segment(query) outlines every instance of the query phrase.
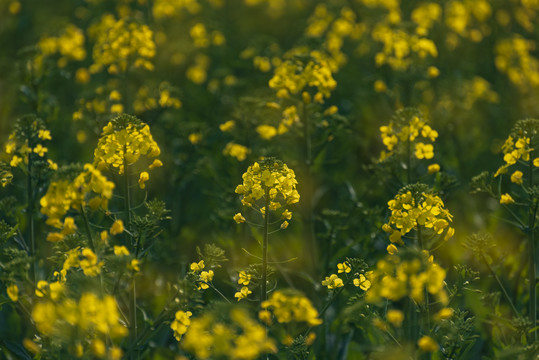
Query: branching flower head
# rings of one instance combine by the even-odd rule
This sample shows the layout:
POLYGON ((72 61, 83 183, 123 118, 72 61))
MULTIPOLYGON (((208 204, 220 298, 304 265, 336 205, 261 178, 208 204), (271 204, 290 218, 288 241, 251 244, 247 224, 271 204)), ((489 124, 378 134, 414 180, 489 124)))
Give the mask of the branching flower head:
MULTIPOLYGON (((452 221, 452 216, 445 207, 443 202, 440 197, 431 193, 426 185, 422 184, 414 184, 403 188, 399 192, 393 199, 388 202, 388 206, 391 213, 388 223, 384 224, 382 229, 390 234, 390 241, 395 244, 404 245, 402 237, 419 227, 423 228, 433 236, 443 235, 443 239, 447 240, 454 235, 454 229, 449 225, 452 221)), ((396 253, 395 249, 392 247, 387 250, 396 253)))
MULTIPOLYGON (((314 307, 309 299, 299 293, 283 291, 278 290, 278 291, 273 292, 269 299, 263 302, 261 306, 263 310, 271 310, 279 323, 300 322, 305 322, 310 326, 315 326, 319 325, 323 322, 319 317, 318 311, 314 307)), ((263 318, 266 314, 263 311, 263 318)))
MULTIPOLYGON (((99 169, 110 168, 117 168, 120 174, 123 174, 125 165, 131 165, 137 162, 142 155, 148 158, 154 158, 160 155, 160 148, 154 140, 150 132, 149 126, 133 116, 124 114, 117 117, 110 121, 104 128, 94 153, 94 163, 99 169)), ((144 182, 148 180, 149 176, 147 172, 143 176, 144 182)), ((148 168, 155 164, 155 160, 148 168)))
POLYGON ((432 144, 438 136, 438 132, 431 127, 418 109, 412 108, 406 108, 397 111, 388 124, 380 127, 381 137, 386 150, 381 152, 380 161, 383 161, 395 154, 406 154, 413 153, 417 159, 432 159, 434 155, 434 148, 432 144))
MULTIPOLYGON (((536 158, 530 158, 534 150, 533 145, 537 139, 536 138, 539 133, 539 119, 527 119, 525 120, 521 120, 516 123, 511 133, 503 144, 502 149, 504 156, 504 160, 505 164, 500 167, 495 174, 494 177, 496 177, 507 172, 510 167, 521 161, 527 162, 533 159, 533 163, 534 167, 539 167, 539 162, 536 158)), ((511 177, 511 181, 518 184, 523 184, 522 172, 516 170, 511 177)))
MULTIPOLYGON (((297 182, 294 171, 278 160, 271 158, 266 158, 249 166, 247 170, 243 175, 243 183, 236 187, 235 192, 242 195, 242 204, 249 207, 258 207, 260 202, 264 204, 259 210, 264 215, 266 211, 266 201, 268 204, 269 211, 275 211, 286 205, 290 205, 298 202, 300 197, 299 193, 296 189, 297 182)), ((285 209, 282 214, 283 219, 289 219, 293 216, 291 212, 285 209)), ((237 215, 233 218, 238 222, 243 222, 244 218, 237 215)))

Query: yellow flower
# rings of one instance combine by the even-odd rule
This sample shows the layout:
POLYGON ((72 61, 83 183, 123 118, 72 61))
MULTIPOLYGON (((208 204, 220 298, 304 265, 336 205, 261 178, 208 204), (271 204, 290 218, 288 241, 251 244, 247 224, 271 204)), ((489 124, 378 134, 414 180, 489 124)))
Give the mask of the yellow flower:
POLYGON ((337 264, 338 272, 339 273, 343 273, 343 272, 347 273, 351 272, 351 267, 345 262, 337 264))
POLYGON ((291 212, 287 209, 285 209, 281 215, 281 219, 286 220, 291 220, 292 216, 292 212, 291 212))
POLYGON ((235 296, 238 300, 239 301, 245 298, 247 298, 248 295, 252 293, 252 292, 247 286, 243 286, 240 291, 235 293, 235 296))
POLYGON ((535 167, 539 167, 539 158, 535 158, 533 161, 534 168, 535 167))
POLYGON ((128 266, 128 269, 136 272, 140 271, 140 261, 137 259, 132 259, 128 266))
POLYGON ((54 232, 48 234, 46 240, 50 242, 58 242, 64 240, 64 236, 62 233, 54 232))
POLYGON ((189 133, 188 139, 191 143, 192 144, 194 145, 200 142, 202 138, 202 134, 198 133, 191 133, 190 135, 189 133))
POLYGON ((416 144, 415 153, 415 155, 417 159, 429 159, 433 158, 434 154, 433 149, 434 151, 433 145, 431 144, 425 144, 420 142, 416 144))
POLYGON ((391 310, 388 310, 386 315, 387 321, 394 325, 395 327, 399 327, 401 326, 404 319, 404 315, 401 311, 393 309, 389 309, 391 310))
POLYGON ((11 160, 10 162, 10 166, 13 167, 17 167, 23 160, 22 158, 16 155, 14 155, 11 160))
POLYGON ((235 214, 233 218, 238 224, 241 223, 245 222, 246 220, 241 213, 236 213, 238 214, 235 214))
POLYGON ((516 183, 514 184, 519 184, 519 185, 523 183, 523 174, 522 172, 517 170, 512 174, 510 178, 511 182, 516 183))
POLYGON ((43 157, 48 150, 45 146, 44 148, 41 144, 38 144, 33 150, 33 152, 37 154, 41 157, 43 157))
POLYGON ((129 256, 129 250, 124 246, 114 246, 114 254, 117 256, 129 256))
POLYGON ((45 130, 41 129, 38 132, 38 137, 42 140, 52 140, 49 130, 45 130))
POLYGON ((244 285, 248 285, 250 282, 252 275, 250 274, 248 274, 244 271, 240 271, 239 274, 238 284, 244 285))
MULTIPOLYGON (((360 287, 363 291, 367 291, 371 286, 371 284, 370 280, 368 280, 366 276, 360 273, 359 278, 355 278, 353 281, 353 283, 356 287, 360 287)), ((370 272, 366 274, 369 275, 367 274, 372 273, 370 272)))
POLYGON ((219 129, 223 132, 227 132, 231 130, 235 125, 235 121, 233 120, 229 120, 219 125, 219 129))
POLYGON ((145 182, 149 180, 149 176, 148 172, 145 171, 140 173, 140 176, 138 181, 140 189, 144 189, 145 187, 145 182))
POLYGON ((201 260, 199 263, 195 262, 191 263, 190 268, 191 271, 198 272, 203 270, 205 266, 204 261, 205 260, 201 260))
POLYGON ((440 72, 438 68, 434 66, 430 66, 427 70, 428 77, 431 78, 435 78, 439 76, 440 72))
POLYGON ((163 166, 163 164, 160 159, 156 159, 152 162, 153 163, 149 165, 149 168, 150 170, 155 168, 163 166))
POLYGON ((110 112, 113 113, 119 114, 123 112, 124 109, 122 104, 112 104, 110 108, 110 112))
POLYGON ((123 233, 124 229, 124 225, 122 220, 121 219, 117 219, 112 225, 109 231, 111 235, 117 235, 123 233))
POLYGON ((175 313, 175 320, 171 323, 170 328, 174 331, 174 335, 177 341, 180 341, 181 337, 187 332, 187 330, 191 323, 190 317, 193 315, 190 311, 184 311, 180 310, 175 313))
POLYGON ((455 311, 451 308, 442 308, 438 313, 434 315, 434 319, 437 320, 441 320, 451 318, 454 312, 455 311))
POLYGON ((389 254, 392 255, 396 254, 398 252, 398 248, 393 244, 389 244, 386 249, 389 254))
POLYGON ((201 281, 198 285, 198 290, 203 289, 208 289, 209 287, 208 283, 212 281, 214 276, 214 272, 211 270, 207 271, 202 271, 200 274, 200 278, 202 282, 201 281))
POLYGON ((511 204, 515 202, 511 195, 506 193, 507 194, 502 194, 500 200, 500 204, 511 204))
POLYGON ((433 174, 439 172, 440 170, 440 165, 435 163, 428 166, 428 172, 429 174, 433 174))
POLYGON ((280 229, 285 229, 287 228, 289 224, 288 221, 285 221, 281 224, 280 229))
POLYGON ((436 352, 438 349, 438 345, 435 340, 428 336, 424 336, 418 340, 418 345, 421 350, 427 352, 436 352))
POLYGON ((265 140, 269 140, 273 138, 273 137, 277 135, 277 130, 274 126, 268 125, 259 125, 256 129, 257 132, 261 138, 265 140))
POLYGON ((387 91, 387 86, 385 82, 381 80, 376 80, 374 83, 374 88, 375 92, 379 93, 383 93, 387 91))
POLYGON ((339 278, 336 274, 333 274, 328 277, 327 276, 323 282, 322 280, 322 285, 328 287, 328 289, 336 289, 336 288, 344 286, 343 280, 339 278))
POLYGON ((7 287, 7 294, 10 299, 14 302, 18 301, 19 290, 16 284, 12 284, 7 287))
POLYGON ((228 142, 223 151, 223 154, 228 156, 235 157, 238 161, 242 161, 246 159, 247 155, 251 152, 251 150, 245 146, 232 142, 228 142))

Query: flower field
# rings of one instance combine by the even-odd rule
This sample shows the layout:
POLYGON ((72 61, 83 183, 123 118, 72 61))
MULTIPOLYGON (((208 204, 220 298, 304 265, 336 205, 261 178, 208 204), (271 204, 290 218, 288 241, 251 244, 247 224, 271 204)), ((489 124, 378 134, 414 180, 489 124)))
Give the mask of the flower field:
POLYGON ((98 0, 56 1, 0 0, 0 359, 269 359, 523 359, 539 359, 537 307, 539 172, 539 76, 539 1, 535 0, 98 0))

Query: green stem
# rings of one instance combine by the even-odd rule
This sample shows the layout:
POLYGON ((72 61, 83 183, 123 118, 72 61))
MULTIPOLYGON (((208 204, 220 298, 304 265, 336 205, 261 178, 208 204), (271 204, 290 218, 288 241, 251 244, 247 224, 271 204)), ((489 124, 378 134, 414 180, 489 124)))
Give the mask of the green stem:
MULTIPOLYGON (((27 194, 27 206, 28 228, 28 237, 30 240, 30 255, 33 259, 31 266, 31 271, 32 281, 35 283, 37 279, 37 270, 36 247, 35 239, 34 218, 34 203, 32 174, 33 168, 33 159, 32 153, 28 153, 27 194)), ((30 134, 30 129, 28 128, 26 133, 30 134)), ((30 143, 30 139, 28 139, 28 143, 30 143)))
POLYGON ((267 297, 267 253, 269 230, 269 212, 270 214, 269 208, 270 202, 269 191, 269 187, 265 186, 265 202, 263 239, 262 260, 262 271, 261 294, 261 298, 260 303, 264 302, 267 297))
POLYGON ((484 254, 483 253, 481 254, 483 262, 485 263, 491 274, 495 279, 500 287, 503 293, 511 307, 515 315, 515 316, 519 316, 519 314, 510 297, 506 290, 501 281, 487 260, 484 254))
MULTIPOLYGON (((536 282, 536 262, 535 237, 534 238, 535 231, 535 222, 538 203, 534 198, 533 203, 534 206, 530 207, 529 212, 528 228, 529 262, 528 276, 529 284, 529 318, 532 324, 533 331, 530 335, 532 341, 537 341, 537 330, 535 329, 537 325, 537 305, 536 282)), ((534 186, 533 179, 533 173, 534 167, 531 155, 528 163, 529 173, 529 184, 530 188, 534 186)))
POLYGON ((410 138, 408 138, 407 145, 407 183, 408 185, 411 184, 411 142, 410 138))
POLYGON ((82 203, 81 205, 81 212, 83 219, 85 227, 85 231, 86 231, 89 243, 91 249, 94 253, 96 252, 94 243, 89 224, 88 218, 85 209, 85 207, 82 203))
MULTIPOLYGON (((130 358, 132 359, 139 358, 136 350, 137 330, 138 332, 136 312, 137 307, 135 274, 133 270, 131 280, 131 289, 129 296, 130 334, 130 358)), ((126 229, 130 230, 131 216, 131 205, 129 181, 128 164, 125 155, 128 147, 124 144, 124 160, 123 162, 125 195, 124 197, 125 207, 126 229)), ((137 252, 136 247, 134 252, 137 252)), ((129 230, 127 233, 131 233, 129 230)))

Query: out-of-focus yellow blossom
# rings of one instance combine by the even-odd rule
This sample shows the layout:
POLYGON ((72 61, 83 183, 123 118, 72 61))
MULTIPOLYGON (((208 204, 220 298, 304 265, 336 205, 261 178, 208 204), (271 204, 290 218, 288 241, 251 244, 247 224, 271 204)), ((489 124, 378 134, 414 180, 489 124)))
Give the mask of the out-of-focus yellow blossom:
POLYGON ((422 351, 429 352, 435 352, 437 351, 439 347, 435 340, 428 336, 422 336, 418 341, 418 346, 422 351))
POLYGON ((106 179, 99 170, 95 169, 93 165, 89 164, 85 164, 82 171, 73 181, 63 180, 52 181, 50 184, 46 194, 40 199, 41 213, 48 217, 46 223, 58 228, 62 228, 62 217, 71 209, 80 210, 81 206, 89 206, 94 210, 100 207, 107 210, 109 200, 112 196, 114 184, 106 179))
POLYGON ((336 288, 344 286, 343 280, 339 278, 336 274, 333 274, 328 277, 324 278, 326 279, 322 281, 322 285, 328 287, 328 289, 336 289, 336 288))
POLYGON ((43 157, 48 150, 47 148, 42 146, 41 144, 37 144, 37 145, 33 150, 33 152, 37 154, 41 157, 43 157))
POLYGON ((433 145, 431 144, 425 144, 420 142, 416 144, 415 149, 415 154, 416 158, 421 159, 429 159, 433 158, 434 154, 433 149, 434 151, 433 145))
POLYGON ((242 161, 246 159, 247 155, 252 151, 250 149, 242 145, 233 142, 229 142, 225 147, 222 154, 227 155, 235 158, 239 161, 242 161))
POLYGON ((114 246, 114 254, 117 256, 129 256, 130 254, 128 250, 125 246, 114 246))
POLYGON ((246 220, 241 213, 236 213, 238 214, 235 214, 233 218, 238 224, 241 223, 245 222, 246 220))
POLYGON ((137 259, 132 259, 130 263, 128 264, 127 268, 132 271, 137 272, 141 271, 140 270, 140 261, 137 259))
POLYGON ((291 51, 285 55, 284 61, 274 69, 274 75, 269 82, 269 86, 277 91, 284 90, 291 94, 301 94, 306 87, 315 87, 318 93, 328 99, 337 84, 332 74, 335 69, 331 64, 329 57, 318 51, 309 51, 303 48, 298 48, 291 51), (306 60, 301 60, 299 55, 303 55, 306 60))
POLYGON ((62 235, 70 235, 76 232, 77 227, 75 223, 74 218, 70 217, 66 217, 64 220, 64 222, 62 230, 62 235))
POLYGON ((273 292, 268 300, 262 302, 261 307, 264 310, 271 310, 279 323, 300 322, 305 322, 310 326, 317 326, 323 323, 319 316, 318 311, 315 309, 310 300, 301 294, 276 290, 278 291, 273 292))
POLYGON ((511 195, 506 193, 507 194, 502 194, 500 198, 500 204, 511 204, 515 202, 511 195))
POLYGON ((278 132, 276 128, 274 126, 268 125, 260 125, 258 126, 257 126, 256 130, 260 137, 265 140, 269 140, 276 136, 278 132))
POLYGON ((223 132, 227 132, 231 130, 231 129, 235 127, 235 121, 233 120, 229 120, 219 125, 219 129, 223 132))
POLYGON ((93 54, 94 65, 90 68, 90 72, 99 72, 104 66, 110 74, 114 74, 127 71, 130 67, 139 68, 143 68, 150 71, 154 70, 154 64, 150 61, 155 55, 155 44, 153 40, 153 32, 147 25, 124 19, 116 20, 114 16, 106 13, 102 18, 100 22, 90 27, 88 31, 91 38, 95 39, 93 54))
POLYGON ((62 68, 66 66, 69 61, 81 61, 86 57, 85 42, 85 38, 83 30, 82 30, 71 24, 69 24, 58 37, 42 37, 37 46, 40 52, 33 61, 39 69, 43 63, 43 59, 57 54, 60 56, 57 62, 58 67, 62 68))
POLYGON ((402 311, 393 309, 391 309, 387 311, 386 317, 388 322, 389 322, 396 327, 400 327, 401 326, 403 321, 404 321, 404 315, 402 311))
POLYGON ((202 134, 198 133, 192 133, 188 135, 188 139, 191 144, 195 145, 199 143, 202 139, 202 134))
POLYGON ((389 255, 378 261, 376 267, 369 276, 372 284, 370 288, 366 293, 365 298, 367 302, 372 303, 380 302, 383 299, 388 299, 392 301, 398 301, 408 296, 418 303, 422 304, 425 300, 425 293, 428 293, 436 297, 441 304, 447 304, 449 300, 446 292, 444 283, 446 271, 433 261, 429 261, 427 256, 423 254, 417 254, 412 258, 402 259, 397 255, 389 255))
POLYGON ((160 19, 179 15, 182 11, 186 11, 191 14, 195 14, 199 13, 202 9, 202 5, 196 0, 154 0, 153 5, 152 11, 156 19, 160 20, 160 19))
POLYGON ((186 333, 191 323, 190 318, 193 314, 189 311, 184 311, 180 310, 175 313, 175 320, 171 323, 170 327, 174 332, 174 336, 178 342, 180 341, 182 336, 186 333))
POLYGON ((429 174, 433 174, 439 172, 440 170, 440 165, 435 163, 428 166, 428 172, 429 174))
POLYGON ((386 249, 386 250, 390 255, 394 255, 394 254, 398 253, 398 248, 393 244, 389 244, 386 249))
POLYGON ((492 9, 490 3, 486 0, 465 0, 461 1, 453 0, 447 2, 445 8, 445 22, 449 29, 453 32, 448 35, 447 44, 450 49, 454 49, 458 44, 458 38, 455 38, 455 34, 468 39, 474 42, 480 42, 486 36, 490 34, 491 30, 486 23, 492 13, 492 9))
POLYGON ((124 229, 124 225, 122 220, 120 219, 116 219, 109 230, 110 234, 113 235, 117 235, 123 233, 124 229))
POLYGON ((265 328, 260 324, 252 319, 244 309, 234 308, 224 314, 220 311, 218 316, 208 312, 201 316, 196 318, 191 318, 191 323, 187 332, 182 339, 184 349, 191 353, 197 358, 203 359, 214 358, 225 358, 243 360, 253 360, 268 352, 275 353, 277 350, 274 340, 267 336, 265 328), (228 321, 221 319, 226 314, 231 319, 228 321))
POLYGON ((144 189, 146 187, 145 182, 149 180, 149 176, 148 172, 145 171, 140 173, 139 179, 138 181, 140 189, 144 189))
POLYGON ((191 263, 190 268, 190 270, 194 272, 198 272, 202 271, 205 267, 204 260, 199 261, 201 262, 195 262, 191 263))
POLYGON ((240 291, 235 293, 235 296, 237 299, 239 301, 248 297, 248 295, 252 293, 252 292, 247 286, 243 286, 240 291))
POLYGON ((387 86, 385 82, 381 80, 376 80, 373 85, 375 92, 379 93, 383 93, 387 91, 387 86))
POLYGON ((101 269, 104 264, 103 260, 99 262, 97 256, 92 250, 88 248, 84 248, 82 251, 82 255, 84 258, 80 260, 79 264, 83 271, 86 276, 95 277, 101 273, 101 269))
POLYGON ((510 179, 511 181, 512 182, 516 184, 522 184, 523 182, 523 174, 522 172, 517 170, 512 174, 510 179))
POLYGON ((450 318, 453 316, 454 310, 451 308, 444 308, 434 315, 434 319, 437 320, 442 320, 450 318))
POLYGON ((12 284, 7 287, 7 294, 11 301, 15 302, 18 301, 19 295, 19 289, 17 285, 16 284, 12 284))
POLYGON ((153 164, 150 164, 148 168, 151 170, 155 168, 163 166, 163 164, 160 159, 156 159, 151 163, 153 164))

